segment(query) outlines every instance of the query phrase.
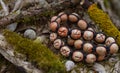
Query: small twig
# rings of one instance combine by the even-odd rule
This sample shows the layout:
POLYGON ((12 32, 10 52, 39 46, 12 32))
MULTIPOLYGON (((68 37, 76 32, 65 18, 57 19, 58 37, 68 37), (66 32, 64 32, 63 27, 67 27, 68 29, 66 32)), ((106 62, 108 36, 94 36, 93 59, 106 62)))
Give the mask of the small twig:
POLYGON ((58 3, 54 2, 50 3, 51 6, 54 6, 59 5, 65 2, 66 1, 61 1, 57 2, 58 3))
POLYGON ((106 7, 104 5, 104 0, 97 0, 97 1, 101 6, 102 10, 106 12, 106 7))
POLYGON ((17 18, 19 14, 20 13, 15 12, 17 13, 13 13, 6 16, 0 19, 0 28, 2 25, 2 27, 9 24, 10 23, 14 22, 17 18))
POLYGON ((6 4, 1 0, 0 1, 0 3, 5 13, 5 16, 9 14, 9 10, 6 4))
POLYGON ((14 9, 11 11, 13 12, 17 10, 20 10, 22 8, 22 4, 23 0, 17 0, 15 4, 14 9))
MULTIPOLYGON (((46 2, 45 0, 39 0, 40 2, 39 2, 40 4, 38 6, 31 7, 23 11, 19 11, 19 10, 16 11, 20 12, 20 14, 16 12, 13 12, 8 15, 0 19, 0 28, 2 26, 2 27, 5 27, 7 25, 17 20, 19 20, 26 17, 32 17, 32 16, 36 16, 37 15, 37 16, 47 11, 46 10, 49 10, 49 7, 46 7, 47 6, 50 5, 50 4, 47 3, 46 2), (41 7, 44 3, 41 3, 41 1, 44 1, 45 2, 45 8, 41 7), (40 5, 40 6, 39 6, 40 5)), ((58 5, 53 5, 57 7, 58 5)), ((51 9, 51 8, 50 8, 51 9)), ((15 9, 16 10, 16 9, 15 9)))

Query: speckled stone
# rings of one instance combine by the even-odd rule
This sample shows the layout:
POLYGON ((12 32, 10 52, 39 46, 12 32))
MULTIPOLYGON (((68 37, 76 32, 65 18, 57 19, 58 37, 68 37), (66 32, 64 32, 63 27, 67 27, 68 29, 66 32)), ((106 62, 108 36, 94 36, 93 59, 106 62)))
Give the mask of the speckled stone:
POLYGON ((68 61, 67 60, 65 64, 66 70, 66 71, 70 71, 75 67, 75 63, 73 61, 69 60, 68 61))
POLYGON ((35 31, 31 29, 27 29, 24 33, 24 37, 34 40, 33 39, 37 38, 36 37, 36 32, 35 31))

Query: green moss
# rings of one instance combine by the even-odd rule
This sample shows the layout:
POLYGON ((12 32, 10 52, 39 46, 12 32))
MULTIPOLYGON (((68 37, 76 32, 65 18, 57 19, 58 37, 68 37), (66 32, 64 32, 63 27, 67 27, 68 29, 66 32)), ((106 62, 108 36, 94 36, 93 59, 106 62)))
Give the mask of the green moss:
POLYGON ((16 22, 21 24, 21 23, 29 25, 41 24, 39 23, 44 24, 42 23, 46 24, 47 22, 46 21, 51 17, 54 15, 55 15, 56 12, 53 10, 44 10, 42 11, 41 12, 41 13, 36 15, 32 15, 31 17, 31 15, 27 15, 23 17, 22 17, 18 20, 16 22), (41 22, 40 23, 40 21, 41 21, 41 22))
POLYGON ((13 46, 14 46, 16 51, 25 55, 28 57, 29 61, 36 63, 37 63, 38 67, 44 70, 45 72, 46 73, 55 73, 57 70, 57 73, 65 73, 65 68, 61 61, 60 60, 57 56, 53 54, 54 53, 50 51, 47 47, 40 43, 35 43, 28 39, 24 38, 23 38, 19 35, 14 32, 13 32, 6 30, 4 31, 4 35, 8 43, 9 43, 13 46))
POLYGON ((119 45, 120 45, 120 33, 119 30, 114 25, 107 14, 100 9, 99 10, 96 4, 93 4, 88 8, 88 13, 91 18, 95 23, 99 25, 99 27, 103 30, 103 32, 105 32, 108 36, 111 36, 117 39, 116 40, 119 45), (117 38, 116 37, 117 37, 117 38))
POLYGON ((104 0, 104 4, 106 8, 110 8, 109 0, 104 0))
POLYGON ((36 16, 29 17, 31 16, 25 16, 24 18, 20 18, 22 19, 15 21, 18 23, 23 23, 28 25, 32 25, 34 23, 35 17, 36 16))
POLYGON ((49 17, 54 16, 56 12, 53 10, 47 10, 40 15, 42 16, 49 17))

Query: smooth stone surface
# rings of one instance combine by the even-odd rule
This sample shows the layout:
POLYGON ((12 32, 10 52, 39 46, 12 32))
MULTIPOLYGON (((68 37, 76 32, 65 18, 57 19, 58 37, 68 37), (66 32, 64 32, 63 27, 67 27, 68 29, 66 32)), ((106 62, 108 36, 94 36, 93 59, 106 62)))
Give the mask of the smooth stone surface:
POLYGON ((36 32, 35 31, 31 29, 27 29, 24 33, 24 37, 34 40, 33 39, 37 38, 36 37, 36 32))
POLYGON ((68 61, 67 60, 65 64, 66 70, 66 71, 70 71, 75 67, 75 63, 73 61, 69 60, 68 61))
POLYGON ((15 31, 16 27, 17 29, 17 24, 19 23, 14 23, 7 25, 7 27, 6 28, 11 31, 15 31))

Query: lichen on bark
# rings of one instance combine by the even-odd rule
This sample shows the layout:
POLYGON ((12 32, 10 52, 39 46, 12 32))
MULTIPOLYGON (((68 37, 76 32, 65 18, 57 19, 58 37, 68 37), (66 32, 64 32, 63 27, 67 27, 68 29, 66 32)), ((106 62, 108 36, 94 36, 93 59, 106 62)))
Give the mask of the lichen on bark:
POLYGON ((99 25, 99 26, 102 30, 104 32, 109 36, 111 36, 115 38, 116 38, 116 42, 117 42, 119 46, 120 44, 120 31, 116 28, 107 14, 100 9, 98 8, 96 4, 92 4, 88 9, 88 13, 91 19, 98 25, 99 25))
POLYGON ((60 59, 57 55, 53 54, 53 52, 48 49, 50 48, 48 48, 44 45, 40 43, 35 43, 32 41, 26 38, 24 38, 17 34, 17 33, 6 30, 4 31, 4 35, 8 43, 15 47, 15 51, 22 54, 26 55, 26 56, 30 62, 37 63, 38 68, 43 69, 44 72, 45 70, 45 73, 57 73, 55 72, 60 73, 65 73, 65 69, 64 65, 60 60, 60 59))

